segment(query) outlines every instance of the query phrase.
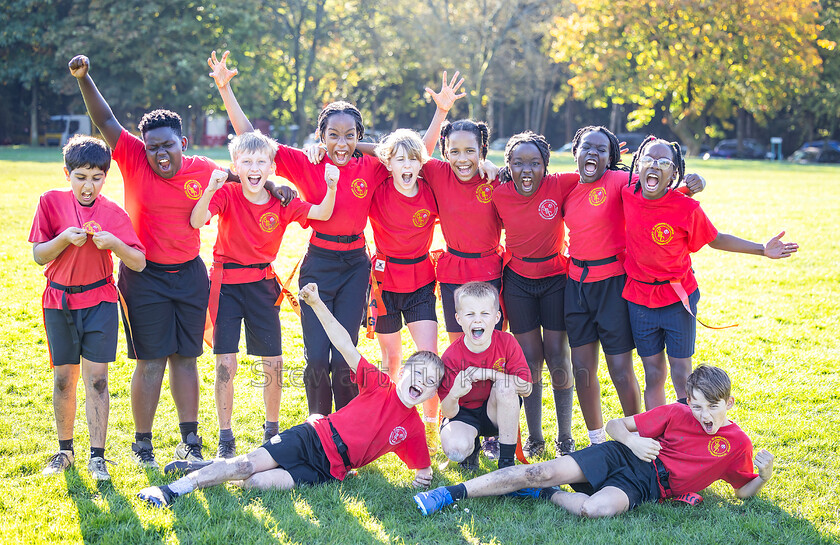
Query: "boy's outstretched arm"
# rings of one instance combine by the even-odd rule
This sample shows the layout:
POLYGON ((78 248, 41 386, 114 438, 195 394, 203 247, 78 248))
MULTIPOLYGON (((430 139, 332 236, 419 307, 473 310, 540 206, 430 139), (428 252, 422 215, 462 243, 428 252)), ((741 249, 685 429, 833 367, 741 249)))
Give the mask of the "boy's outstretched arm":
POLYGON ((72 75, 77 79, 80 90, 88 112, 93 122, 102 134, 110 148, 115 149, 121 133, 124 129, 117 120, 109 106, 99 91, 89 74, 90 62, 85 55, 76 55, 69 61, 68 67, 72 75))
POLYGON ((448 114, 455 101, 462 97, 466 96, 466 92, 456 93, 464 81, 464 77, 458 80, 460 74, 457 70, 455 74, 448 83, 447 72, 444 71, 442 77, 442 86, 440 92, 436 92, 428 87, 424 90, 432 97, 437 106, 434 116, 423 138, 424 143, 430 156, 434 151, 435 147, 440 137, 441 126, 448 114))
POLYGON ((737 498, 744 499, 754 496, 772 476, 774 456, 769 451, 762 449, 755 455, 754 463, 758 471, 758 476, 753 479, 745 485, 735 491, 737 498))
POLYGON ((630 448, 636 457, 644 461, 649 462, 653 460, 658 454, 661 448, 659 442, 651 438, 642 437, 631 433, 638 431, 633 416, 630 416, 622 418, 609 420, 606 426, 606 432, 615 440, 630 448))
POLYGON ((708 246, 719 250, 760 255, 773 259, 787 258, 797 251, 799 247, 797 243, 789 242, 783 242, 781 239, 786 232, 782 231, 763 245, 724 233, 718 233, 718 235, 708 246))
POLYGON ((320 298, 318 292, 317 284, 310 283, 299 290, 299 297, 312 308, 332 343, 343 357, 352 371, 356 372, 361 356, 345 328, 339 323, 320 298))
POLYGON ((222 56, 221 60, 217 60, 215 49, 207 61, 212 71, 209 75, 214 79, 224 103, 227 112, 236 134, 241 134, 255 131, 252 125, 238 103, 228 82, 238 73, 237 69, 229 70, 226 65, 226 61, 230 51, 225 51, 222 56))

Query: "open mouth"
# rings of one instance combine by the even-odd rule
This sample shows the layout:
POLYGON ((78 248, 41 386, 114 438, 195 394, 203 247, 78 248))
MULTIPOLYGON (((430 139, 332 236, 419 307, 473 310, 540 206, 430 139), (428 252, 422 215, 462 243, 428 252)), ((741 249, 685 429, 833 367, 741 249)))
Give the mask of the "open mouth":
POLYGON ((261 182, 262 178, 260 175, 249 175, 247 179, 250 185, 251 185, 255 187, 256 186, 261 182))
POLYGON ((705 432, 709 434, 713 433, 714 427, 714 422, 708 421, 704 421, 701 423, 705 432))
POLYGON ((656 174, 651 173, 646 176, 645 182, 645 189, 649 192, 655 192, 658 188, 660 180, 656 174))
POLYGON ((88 201, 92 199, 93 195, 93 193, 89 191, 82 191, 80 194, 81 199, 85 201, 88 201))
POLYGON ((533 188, 533 178, 529 175, 523 175, 520 179, 520 184, 521 188, 525 193, 530 192, 533 188))
POLYGON ((414 180, 414 176, 410 173, 403 173, 401 179, 402 179, 402 183, 407 186, 412 184, 414 180))
POLYGON ((473 340, 479 340, 483 335, 486 329, 477 327, 476 328, 472 328, 470 331, 471 336, 473 340))
POLYGON ((162 172, 168 172, 170 168, 171 164, 169 159, 168 158, 165 158, 158 160, 158 164, 159 168, 162 172))
POLYGON ((583 170, 584 175, 589 176, 594 176, 597 171, 598 167, 597 163, 594 159, 590 159, 585 162, 583 170))
POLYGON ((471 165, 462 165, 460 166, 456 166, 456 170, 461 177, 471 177, 472 175, 472 170, 473 170, 471 165))
POLYGON ((422 391, 416 387, 414 386, 410 386, 408 392, 411 399, 417 399, 422 395, 422 391))
POLYGON ((334 162, 342 164, 347 162, 349 158, 349 153, 345 150, 335 150, 333 153, 334 162))

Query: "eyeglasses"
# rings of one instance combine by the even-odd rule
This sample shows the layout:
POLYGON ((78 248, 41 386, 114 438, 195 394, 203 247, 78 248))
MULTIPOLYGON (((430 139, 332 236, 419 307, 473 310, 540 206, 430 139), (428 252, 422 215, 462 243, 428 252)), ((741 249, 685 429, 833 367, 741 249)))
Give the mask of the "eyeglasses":
POLYGON ((647 155, 644 155, 638 159, 638 163, 639 167, 644 168, 648 168, 655 164, 660 170, 665 170, 669 168, 673 169, 675 166, 674 162, 666 158, 656 159, 647 155))

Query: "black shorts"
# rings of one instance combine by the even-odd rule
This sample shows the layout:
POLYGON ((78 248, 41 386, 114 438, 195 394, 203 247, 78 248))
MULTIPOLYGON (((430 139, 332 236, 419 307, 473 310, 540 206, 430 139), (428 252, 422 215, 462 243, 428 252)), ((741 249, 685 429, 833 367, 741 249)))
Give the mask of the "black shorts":
POLYGON ((277 463, 279 467, 287 471, 292 477, 295 485, 306 484, 321 484, 335 479, 330 472, 330 464, 320 439, 313 426, 307 423, 302 423, 286 430, 277 435, 262 445, 277 463))
MULTIPOLYGON (((457 323, 455 316, 454 291, 463 284, 440 283, 440 287, 441 299, 444 315, 446 331, 450 333, 463 333, 461 326, 457 323)), ((486 281, 492 285, 500 292, 502 284, 501 278, 486 281)), ((494 328, 498 330, 502 330, 504 314, 494 328)))
POLYGON ((117 303, 101 302, 95 306, 87 308, 70 310, 74 325, 70 325, 63 310, 59 309, 44 309, 44 317, 47 340, 53 366, 71 364, 79 365, 81 357, 95 363, 110 363, 115 361, 117 345, 118 327, 117 303), (80 344, 74 345, 70 327, 75 327, 80 344))
POLYGON ((566 326, 564 316, 564 294, 566 282, 566 275, 562 274, 539 279, 533 279, 521 276, 507 267, 503 270, 503 289, 502 294, 511 334, 527 333, 541 326, 546 330, 557 331, 566 331, 566 326))
POLYGON ((441 424, 441 429, 451 421, 455 421, 462 422, 471 426, 477 430, 479 436, 490 437, 498 436, 499 432, 497 427, 489 417, 487 410, 489 400, 486 400, 480 407, 474 408, 459 407, 459 411, 452 419, 444 419, 441 424))
POLYGON ((388 314, 377 317, 376 326, 376 332, 386 334, 399 332, 402 327, 403 316, 406 324, 424 320, 429 320, 437 322, 437 318, 435 309, 436 301, 434 290, 435 282, 431 282, 413 292, 405 293, 400 293, 382 290, 381 294, 388 314))
POLYGON ((276 279, 264 279, 258 281, 239 284, 221 284, 218 311, 214 329, 214 354, 229 354, 238 352, 242 320, 244 320, 247 352, 251 356, 273 357, 282 355, 281 330, 279 315, 279 306, 274 305, 281 292, 276 279))
POLYGON ((642 357, 652 356, 658 354, 667 348, 668 356, 678 358, 689 358, 694 354, 696 335, 696 320, 697 306, 700 296, 699 288, 688 296, 689 304, 694 316, 687 312, 680 301, 660 308, 651 308, 628 302, 629 317, 638 355, 642 357))
POLYGON ((141 272, 134 271, 120 263, 118 286, 126 302, 131 326, 123 319, 126 333, 128 357, 132 359, 156 359, 175 354, 188 358, 201 356, 203 349, 203 335, 209 297, 209 280, 206 268, 199 256, 189 262, 173 265, 160 265, 147 261, 147 267, 141 272))
POLYGON ((623 444, 616 441, 605 441, 568 454, 580 467, 588 483, 575 483, 570 485, 575 491, 590 495, 608 486, 616 487, 626 493, 629 499, 629 510, 643 503, 659 501, 660 495, 656 470, 652 462, 646 462, 636 457, 630 449, 623 444))
POLYGON ((631 351, 635 346, 628 311, 628 302, 621 296, 627 277, 623 274, 594 282, 583 283, 570 279, 565 294, 565 320, 570 345, 573 349, 599 340, 605 354, 616 355, 631 351))

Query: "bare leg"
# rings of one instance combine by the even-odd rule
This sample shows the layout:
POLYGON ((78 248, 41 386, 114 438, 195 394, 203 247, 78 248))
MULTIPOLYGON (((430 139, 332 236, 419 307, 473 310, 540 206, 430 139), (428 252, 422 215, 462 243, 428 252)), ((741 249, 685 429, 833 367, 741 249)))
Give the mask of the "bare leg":
POLYGON ((400 332, 383 334, 378 332, 377 335, 381 351, 382 363, 392 380, 397 381, 401 364, 402 355, 401 336, 400 332))
POLYGON ((166 366, 166 357, 149 360, 136 359, 136 366, 132 376, 131 387, 131 406, 136 432, 145 433, 151 433, 154 418, 160 397, 162 383, 166 366))
POLYGON ((600 396, 600 386, 597 376, 599 343, 596 341, 582 346, 571 348, 571 360, 573 365, 577 395, 584 420, 588 430, 598 430, 604 426, 600 396))
POLYGON ((90 438, 90 446, 96 448, 105 448, 110 402, 108 386, 108 364, 92 362, 82 357, 81 370, 86 392, 85 409, 90 438))
POLYGON ((535 464, 514 466, 489 473, 463 483, 467 490, 467 497, 480 497, 501 495, 528 487, 547 487, 565 484, 587 482, 577 463, 571 456, 563 456, 563 457, 535 464))
POLYGON ((265 406, 266 416, 266 421, 274 422, 278 422, 282 395, 282 386, 283 360, 282 356, 275 356, 273 357, 264 357, 261 362, 263 371, 267 378, 267 383, 263 389, 263 398, 265 406))
POLYGON ((499 443, 504 444, 516 444, 519 427, 519 398, 513 383, 513 378, 506 381, 496 381, 492 387, 487 406, 487 413, 489 418, 497 427, 499 431, 499 443))
POLYGON ((685 358, 677 358, 668 356, 670 367, 672 381, 677 398, 686 398, 686 382, 688 377, 691 373, 692 369, 691 357, 685 358))
POLYGON ((544 360, 543 341, 541 329, 538 327, 530 331, 514 335, 523 352, 531 373, 533 385, 532 393, 522 401, 524 405, 529 438, 536 441, 543 441, 542 420, 542 375, 544 360))
MULTIPOLYGON (((432 352, 438 355, 438 342, 437 338, 438 330, 438 325, 436 321, 428 320, 423 320, 406 324, 418 351, 423 350, 432 352)), ((438 419, 439 397, 436 395, 423 403, 424 413, 425 417, 438 419)))
POLYGON ((215 378, 214 388, 215 394, 215 399, 219 425, 219 429, 230 429, 231 425, 234 397, 234 379, 237 372, 238 366, 236 354, 232 353, 216 355, 215 378))
POLYGON ((459 421, 450 421, 441 429, 440 433, 441 445, 444 452, 449 459, 456 462, 462 462, 473 452, 475 439, 478 434, 478 430, 472 426, 459 421))
POLYGON ((190 481, 197 490, 232 480, 246 480, 257 473, 276 468, 277 464, 266 449, 260 447, 248 454, 225 460, 216 460, 209 465, 182 478, 190 481))
POLYGON ((77 365, 61 365, 53 367, 54 375, 53 402, 58 439, 63 440, 73 439, 74 423, 76 412, 76 390, 81 368, 77 365))
POLYGON ((277 468, 256 473, 242 482, 242 487, 263 490, 288 490, 294 488, 295 484, 291 475, 285 469, 277 468))
POLYGON ((665 404, 665 395, 664 386, 668 374, 664 351, 652 356, 641 357, 645 374, 645 384, 644 397, 646 410, 650 410, 654 408, 665 404))
POLYGON ((624 416, 629 416, 637 414, 641 411, 641 395, 639 386, 633 366, 632 355, 632 350, 618 355, 605 355, 606 360, 611 379, 616 389, 623 412, 624 416))
POLYGON ((625 492, 615 487, 607 486, 590 496, 580 493, 557 492, 551 498, 552 502, 573 514, 589 518, 598 518, 611 516, 625 512, 629 509, 629 499, 625 492))
POLYGON ((170 389, 176 408, 180 422, 194 422, 198 420, 199 397, 200 390, 197 368, 197 358, 186 358, 174 353, 168 356, 169 364, 170 389))

